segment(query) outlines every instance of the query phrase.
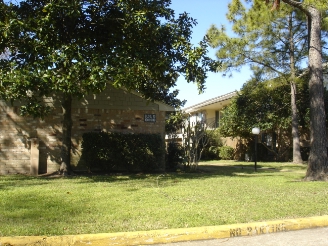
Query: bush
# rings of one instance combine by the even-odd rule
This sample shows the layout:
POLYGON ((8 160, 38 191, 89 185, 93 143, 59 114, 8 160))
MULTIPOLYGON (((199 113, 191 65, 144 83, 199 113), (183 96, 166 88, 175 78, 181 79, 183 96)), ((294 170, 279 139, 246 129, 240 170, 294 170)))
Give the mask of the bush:
POLYGON ((219 157, 223 160, 233 160, 234 153, 234 149, 232 147, 228 146, 221 146, 223 147, 219 147, 219 157))
POLYGON ((177 169, 178 165, 183 165, 184 163, 184 152, 183 147, 179 144, 175 142, 169 142, 167 147, 166 164, 166 169, 170 171, 174 171, 177 169))
POLYGON ((205 148, 201 159, 204 160, 215 160, 219 159, 219 146, 220 148, 223 144, 222 139, 219 132, 219 129, 214 129, 216 130, 207 130, 207 136, 209 139, 208 144, 205 148))
POLYGON ((162 138, 157 134, 132 134, 110 133, 102 132, 98 133, 91 132, 83 134, 82 147, 82 158, 85 160, 90 171, 96 171, 94 170, 105 171, 153 171, 159 169, 163 160, 164 148, 162 138))
POLYGON ((219 158, 219 147, 217 146, 211 146, 207 148, 205 148, 203 153, 202 160, 218 160, 219 158))

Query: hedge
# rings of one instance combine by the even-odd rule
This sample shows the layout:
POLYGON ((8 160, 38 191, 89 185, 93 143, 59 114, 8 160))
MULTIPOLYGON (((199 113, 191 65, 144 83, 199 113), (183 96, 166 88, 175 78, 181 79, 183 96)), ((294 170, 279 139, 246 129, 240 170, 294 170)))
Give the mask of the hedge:
POLYGON ((219 147, 219 155, 220 159, 225 160, 233 160, 234 153, 234 149, 232 147, 228 146, 221 146, 223 147, 219 147))
POLYGON ((107 171, 105 172, 114 171, 152 171, 159 170, 162 166, 164 154, 164 148, 163 141, 160 135, 156 134, 127 134, 108 132, 102 132, 98 133, 94 132, 91 132, 83 134, 82 147, 82 157, 85 161, 90 171, 107 171))

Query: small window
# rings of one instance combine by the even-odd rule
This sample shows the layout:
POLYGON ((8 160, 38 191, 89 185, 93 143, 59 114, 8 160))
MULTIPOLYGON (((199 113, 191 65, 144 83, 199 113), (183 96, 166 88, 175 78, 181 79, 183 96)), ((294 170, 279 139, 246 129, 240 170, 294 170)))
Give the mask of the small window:
POLYGON ((220 112, 219 111, 215 111, 215 128, 218 128, 219 126, 220 116, 219 118, 220 112))
POLYGON ((265 146, 272 147, 273 139, 272 135, 268 133, 263 133, 262 136, 262 142, 266 144, 267 145, 265 146))
POLYGON ((205 116, 204 112, 200 112, 196 113, 196 121, 199 122, 204 122, 205 120, 205 116))
POLYGON ((271 147, 272 145, 272 135, 271 134, 267 134, 267 136, 266 143, 268 147, 271 147))
POLYGON ((220 122, 223 116, 223 111, 215 111, 215 128, 218 128, 220 126, 220 122))

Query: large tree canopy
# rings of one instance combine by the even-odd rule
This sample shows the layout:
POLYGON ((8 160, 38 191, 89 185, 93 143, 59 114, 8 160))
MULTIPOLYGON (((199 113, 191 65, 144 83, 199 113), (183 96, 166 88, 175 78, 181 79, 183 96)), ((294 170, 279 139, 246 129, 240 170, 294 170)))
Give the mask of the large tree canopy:
MULTIPOLYGON (((287 155, 291 147, 292 137, 286 133, 290 131, 291 126, 290 121, 290 89, 288 84, 282 83, 282 78, 262 81, 261 76, 255 76, 246 83, 245 83, 230 105, 224 109, 224 113, 220 125, 220 132, 222 136, 229 137, 239 137, 251 141, 253 137, 250 131, 254 126, 258 126, 262 133, 268 134, 274 137, 276 144, 269 149, 275 156, 277 160, 284 160, 291 157, 287 155)), ((298 100, 296 101, 300 122, 300 126, 304 129, 308 129, 309 123, 309 100, 308 87, 305 78, 298 80, 299 89, 298 92, 298 100)), ((264 147, 268 146, 264 142, 264 147)))
POLYGON ((283 83, 290 84, 291 92, 291 105, 293 145, 293 161, 296 163, 301 163, 300 143, 298 129, 298 124, 296 102, 296 74, 305 58, 307 54, 307 24, 305 19, 300 15, 300 11, 296 11, 291 8, 286 8, 282 11, 272 13, 264 2, 255 2, 254 6, 246 5, 245 7, 240 0, 234 0, 229 6, 229 11, 226 16, 233 24, 234 37, 229 37, 222 26, 221 30, 213 25, 208 32, 208 37, 211 45, 218 49, 217 57, 224 62, 221 70, 227 73, 240 69, 241 66, 248 64, 255 72, 261 70, 262 76, 266 76, 268 80, 273 77, 280 77, 283 83))
POLYGON ((80 96, 91 91, 98 91, 104 88, 106 82, 110 82, 115 86, 139 91, 147 98, 162 100, 172 104, 172 100, 176 94, 169 94, 169 88, 175 85, 176 79, 179 74, 185 75, 187 80, 196 82, 200 91, 204 90, 204 84, 210 61, 205 55, 206 51, 205 43, 201 42, 199 47, 194 47, 190 42, 192 27, 197 22, 185 13, 175 18, 174 11, 169 8, 170 1, 166 0, 158 1, 100 1, 84 1, 80 0, 66 1, 53 1, 30 0, 20 2, 19 6, 2 3, 2 50, 6 49, 11 55, 5 66, 1 66, 3 75, 8 75, 8 70, 12 76, 3 78, 10 86, 14 75, 18 86, 25 87, 21 83, 30 83, 31 79, 38 79, 31 90, 48 93, 54 89, 80 96), (30 79, 21 80, 19 76, 30 79), (56 86, 48 86, 52 83, 56 86))
POLYGON ((205 87, 206 73, 213 68, 211 59, 206 56, 207 50, 205 42, 201 41, 198 47, 193 46, 190 42, 193 27, 197 22, 187 14, 183 13, 176 17, 174 11, 169 8, 170 0, 70 0, 26 0, 17 4, 0 2, 0 14, 1 50, 6 54, 5 59, 1 59, 0 70, 1 81, 0 88, 1 97, 9 100, 28 99, 26 106, 22 108, 23 112, 38 116, 43 116, 45 112, 50 110, 42 100, 43 96, 48 96, 54 93, 62 96, 61 102, 64 114, 62 160, 66 171, 70 164, 71 102, 73 97, 81 98, 88 93, 96 93, 104 90, 108 83, 116 87, 139 92, 147 99, 164 101, 174 106, 182 105, 180 101, 176 99, 177 91, 170 92, 170 88, 175 85, 177 77, 181 74, 185 76, 188 82, 196 82, 201 92, 205 87))
POLYGON ((324 103, 322 69, 322 61, 324 57, 322 50, 322 43, 321 35, 325 25, 320 25, 326 21, 327 11, 327 6, 326 1, 320 0, 297 1, 291 0, 276 0, 272 1, 266 0, 245 0, 250 4, 247 9, 243 7, 241 0, 232 0, 228 17, 234 24, 233 29, 239 36, 238 38, 231 38, 223 34, 224 30, 218 33, 218 29, 212 28, 209 32, 210 41, 212 45, 222 47, 217 54, 219 58, 223 59, 223 69, 228 72, 232 68, 238 68, 247 63, 257 63, 256 70, 259 65, 262 71, 268 71, 269 67, 271 75, 283 77, 285 74, 286 80, 290 82, 292 94, 293 122, 292 120, 293 132, 298 128, 295 123, 297 123, 295 105, 293 95, 296 95, 294 87, 296 74, 297 63, 301 64, 305 46, 298 41, 308 40, 307 50, 308 52, 309 74, 310 114, 311 122, 310 126, 311 132, 311 152, 309 160, 309 167, 306 179, 310 180, 317 179, 326 179, 328 163, 326 150, 327 146, 324 103), (296 20, 307 19, 308 39, 304 39, 304 33, 297 38, 297 28, 303 27, 298 24, 289 25, 290 21, 286 21, 285 35, 287 42, 283 42, 284 34, 281 32, 283 24, 282 18, 286 17, 289 12, 296 10, 294 16, 296 20), (273 2, 273 8, 268 6, 269 2, 273 2), (211 35, 220 37, 216 39, 211 39, 211 35), (288 37, 293 38, 293 42, 288 41, 288 37), (297 47, 300 52, 295 53, 297 47), (288 59, 290 65, 286 66, 288 59), (280 2, 286 3, 280 6, 280 2), (281 11, 272 11, 277 9, 281 11), (265 46, 265 50, 261 49, 265 46))
MULTIPOLYGON (((305 180, 327 180, 328 178, 327 134, 326 127, 326 121, 324 101, 323 72, 323 60, 324 56, 322 51, 321 32, 325 25, 322 25, 326 20, 328 10, 327 1, 323 0, 306 0, 302 1, 288 0, 282 0, 282 2, 299 10, 308 18, 309 34, 309 85, 310 107, 310 142, 311 148, 305 180)), ((274 0, 274 4, 273 9, 278 9, 280 4, 280 0, 274 0)), ((266 0, 267 4, 271 0, 266 0)))
POLYGON ((279 76, 282 82, 290 85, 291 115, 291 133, 293 137, 293 161, 300 164, 302 161, 300 150, 300 141, 298 129, 298 119, 296 103, 297 97, 297 82, 296 78, 298 73, 305 64, 308 53, 308 27, 306 18, 300 10, 287 6, 277 11, 271 11, 265 1, 255 1, 248 3, 249 1, 233 0, 229 5, 229 11, 227 15, 228 20, 233 23, 232 27, 234 35, 228 36, 224 27, 219 28, 213 25, 207 33, 210 44, 218 50, 216 54, 219 60, 223 61, 223 66, 219 69, 226 74, 238 70, 245 65, 249 65, 254 72, 261 71, 262 75, 269 79, 279 76))

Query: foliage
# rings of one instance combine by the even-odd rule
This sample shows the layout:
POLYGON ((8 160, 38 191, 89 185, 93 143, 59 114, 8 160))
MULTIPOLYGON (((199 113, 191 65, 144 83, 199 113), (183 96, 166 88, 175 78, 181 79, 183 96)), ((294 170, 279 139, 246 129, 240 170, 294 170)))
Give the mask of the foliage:
MULTIPOLYGON (((278 11, 271 11, 279 5, 276 0, 273 9, 268 8, 268 1, 258 0, 250 1, 232 0, 229 6, 229 11, 226 16, 232 24, 234 35, 228 36, 224 27, 220 29, 215 26, 211 27, 207 34, 210 44, 218 49, 216 54, 218 58, 222 60, 223 64, 220 70, 231 75, 233 71, 238 71, 243 65, 250 65, 251 69, 256 73, 261 73, 262 79, 271 79, 279 77, 282 83, 290 84, 291 112, 291 129, 293 144, 293 161, 301 164, 300 141, 298 126, 298 114, 296 104, 299 86, 296 79, 298 73, 304 66, 308 53, 309 42, 308 33, 308 22, 306 18, 299 9, 286 5, 278 11)), ((325 39, 323 34, 322 43, 326 43, 325 39)))
POLYGON ((185 113, 181 111, 176 112, 172 113, 166 122, 166 132, 169 137, 169 143, 172 143, 172 147, 176 146, 178 134, 179 133, 182 138, 182 149, 184 153, 180 155, 184 158, 183 164, 188 168, 197 169, 198 161, 201 159, 216 159, 218 155, 213 153, 216 147, 222 144, 220 139, 219 132, 214 130, 208 130, 207 124, 201 121, 194 121, 190 115, 185 113))
POLYGON ((209 140, 208 139, 208 143, 203 152, 202 159, 203 160, 214 160, 219 159, 219 147, 223 146, 223 140, 222 140, 219 128, 217 128, 213 130, 207 130, 207 134, 206 134, 209 140))
POLYGON ((290 58, 294 56, 293 65, 300 69, 307 55, 307 24, 305 19, 300 12, 289 7, 284 8, 277 12, 272 12, 263 1, 259 1, 255 0, 252 5, 242 3, 248 1, 233 0, 229 5, 229 11, 226 16, 233 25, 234 36, 228 36, 224 26, 220 27, 212 26, 207 33, 210 45, 217 49, 216 55, 223 63, 219 70, 229 75, 234 71, 238 71, 243 65, 249 65, 255 71, 261 71, 264 76, 268 79, 279 76, 283 77, 289 84, 291 72, 290 58))
MULTIPOLYGON (((279 9, 280 1, 274 1, 273 9, 268 8, 269 1, 258 0, 248 1, 233 0, 229 6, 228 18, 233 24, 233 30, 237 37, 230 37, 225 34, 224 28, 219 29, 215 27, 211 28, 208 33, 210 44, 218 46, 217 56, 223 59, 223 63, 222 70, 226 73, 237 70, 242 66, 249 63, 255 72, 263 72, 267 79, 279 77, 291 85, 291 128, 293 144, 293 161, 297 163, 301 162, 300 141, 298 130, 298 125, 296 101, 298 86, 296 79, 298 70, 303 66, 309 47, 314 47, 309 44, 310 39, 308 33, 309 27, 308 22, 311 11, 307 11, 305 7, 298 1, 282 1, 288 4, 279 9), (271 11, 278 9, 280 11, 271 11)), ((322 45, 327 46, 326 38, 328 34, 324 26, 319 30, 313 33, 322 33, 322 38, 317 38, 322 45)), ((323 18, 327 15, 327 7, 325 7, 317 1, 315 6, 321 10, 323 18)), ((322 54, 324 58, 327 54, 324 48, 322 54)), ((322 108, 320 108, 320 114, 322 114, 322 108)), ((321 50, 321 47, 314 50, 321 50)), ((314 131, 319 131, 319 127, 314 131)))
POLYGON ((74 0, 70 1, 57 1, 25 0, 18 5, 1 3, 3 12, 6 11, 1 27, 3 37, 7 37, 1 45, 11 53, 1 66, 4 82, 4 87, 11 98, 26 98, 26 89, 31 90, 35 98, 55 91, 71 94, 78 97, 82 97, 89 92, 97 92, 103 90, 108 82, 117 87, 123 87, 141 92, 146 98, 164 101, 175 106, 181 104, 174 99, 178 92, 169 93, 169 88, 174 86, 178 75, 182 74, 186 76, 187 81, 195 81, 199 87, 199 91, 203 90, 207 71, 212 69, 211 59, 206 56, 206 43, 201 41, 198 47, 193 47, 190 42, 191 28, 196 24, 195 20, 184 13, 175 19, 174 11, 169 8, 170 1, 166 0, 156 1, 129 1, 125 0, 103 1, 74 0))
POLYGON ((167 120, 166 118, 165 127, 165 131, 168 136, 172 135, 172 138, 174 138, 174 136, 177 132, 181 130, 183 123, 187 118, 187 115, 180 110, 179 110, 169 114, 167 120))
POLYGON ((173 10, 169 6, 171 0, 147 1, 115 0, 110 1, 96 0, 56 0, 25 0, 18 3, 13 1, 0 3, 0 33, 1 37, 0 50, 5 51, 7 55, 0 62, 0 97, 11 101, 20 100, 26 103, 22 112, 38 117, 43 117, 45 113, 49 113, 49 106, 44 98, 56 95, 61 97, 63 112, 62 170, 69 169, 71 146, 70 138, 72 124, 71 115, 71 103, 73 98, 80 98, 89 93, 97 93, 103 91, 108 83, 118 88, 123 88, 141 93, 146 99, 163 101, 173 106, 179 106, 183 103, 176 98, 178 92, 169 90, 175 86, 178 75, 183 75, 187 81, 197 83, 199 91, 203 90, 207 72, 217 67, 217 62, 212 61, 207 55, 207 43, 201 40, 198 46, 193 46, 190 42, 193 27, 197 22, 186 13, 182 13, 176 18, 173 10))
MULTIPOLYGON (((309 54, 309 83, 310 105, 310 131, 311 147, 308 162, 308 168, 305 180, 327 180, 328 163, 326 129, 326 124, 324 104, 324 89, 322 85, 323 75, 323 58, 325 58, 322 46, 321 37, 322 30, 325 29, 325 25, 321 25, 326 22, 322 20, 322 16, 326 17, 328 9, 325 1, 319 0, 310 0, 302 2, 291 0, 282 0, 285 4, 301 11, 308 18, 309 34, 309 44, 308 48, 309 54)), ((275 0, 275 3, 280 3, 280 0, 275 0)), ((269 0, 266 1, 268 4, 269 0)))
POLYGON ((230 146, 221 146, 223 147, 219 147, 219 155, 220 159, 225 160, 233 160, 234 156, 234 148, 233 148, 230 146))
POLYGON ((181 133, 182 127, 184 123, 184 122, 187 118, 187 115, 180 110, 179 110, 169 114, 167 120, 166 118, 165 131, 167 137, 168 135, 168 141, 166 151, 167 152, 166 159, 166 169, 170 171, 174 171, 178 169, 179 164, 180 166, 185 165, 185 161, 186 159, 185 154, 184 147, 179 141, 179 133, 181 133))
POLYGON ((184 149, 182 145, 176 142, 170 141, 167 145, 166 165, 165 166, 166 170, 171 171, 176 171, 179 166, 183 166, 185 163, 184 149))
POLYGON ((131 134, 109 133, 102 132, 100 133, 91 132, 83 134, 82 149, 82 154, 81 158, 85 161, 90 171, 111 171, 115 170, 124 171, 146 171, 148 172, 157 171, 163 168, 163 146, 161 137, 157 134, 131 134))
POLYGON ((191 117, 189 117, 183 122, 182 129, 182 143, 184 150, 184 155, 186 159, 186 167, 193 170, 196 170, 198 166, 198 162, 201 160, 202 154, 209 142, 209 137, 208 133, 207 128, 208 127, 206 123, 202 121, 193 121, 191 117))
MULTIPOLYGON (((240 137, 246 140, 250 141, 253 137, 250 130, 255 126, 259 127, 262 133, 268 133, 271 135, 276 135, 277 148, 269 150, 275 154, 277 159, 285 155, 286 150, 290 149, 291 138, 289 133, 290 127, 290 89, 288 85, 281 83, 279 79, 262 82, 258 78, 254 77, 244 85, 236 97, 232 100, 231 104, 224 109, 224 113, 220 125, 220 133, 225 137, 240 137)), ((298 114, 300 121, 300 125, 304 127, 308 127, 309 121, 308 115, 309 109, 309 102, 308 87, 304 80, 298 81, 299 87, 297 104, 298 108, 298 114)))
POLYGON ((232 101, 230 105, 224 109, 224 113, 221 121, 220 132, 224 137, 239 137, 247 138, 251 136, 251 132, 252 127, 257 126, 263 131, 269 131, 273 130, 276 131, 280 129, 286 129, 290 127, 290 109, 289 86, 280 83, 280 81, 268 81, 264 82, 258 81, 258 78, 254 77, 246 83, 244 85, 236 97, 232 99, 232 101))
MULTIPOLYGON (((325 58, 322 46, 321 34, 325 26, 323 26, 322 16, 327 17, 328 8, 325 0, 308 0, 303 2, 299 2, 294 0, 282 0, 285 4, 301 11, 308 18, 309 34, 309 44, 308 48, 309 54, 309 83, 310 105, 310 130, 311 148, 308 163, 308 168, 305 180, 328 180, 328 160, 327 149, 326 124, 324 102, 324 89, 322 85, 323 79, 323 58, 325 58)), ((275 1, 279 2, 281 1, 277 0, 275 1)))
POLYGON ((223 145, 223 140, 222 140, 219 128, 214 128, 216 129, 207 130, 207 135, 209 139, 209 145, 213 146, 217 146, 219 147, 223 145))
POLYGON ((204 150, 204 154, 203 155, 202 160, 218 160, 219 158, 219 147, 217 146, 210 146, 204 150))

